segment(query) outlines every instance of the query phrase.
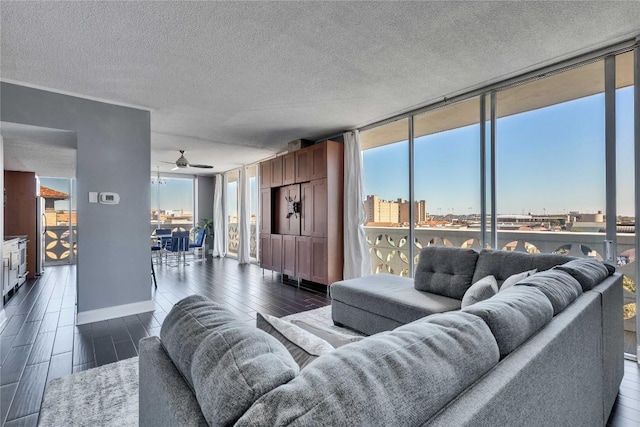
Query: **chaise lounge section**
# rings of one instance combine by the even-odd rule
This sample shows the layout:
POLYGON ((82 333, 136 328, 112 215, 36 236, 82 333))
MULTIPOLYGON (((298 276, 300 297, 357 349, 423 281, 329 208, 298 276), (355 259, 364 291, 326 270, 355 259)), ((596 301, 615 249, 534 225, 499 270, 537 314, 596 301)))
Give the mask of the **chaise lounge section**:
POLYGON ((421 252, 414 279, 387 274, 374 275, 333 283, 330 288, 332 301, 332 317, 335 324, 353 329, 369 335, 388 330, 432 314, 460 309, 464 295, 471 285, 486 276, 493 275, 499 285, 513 275, 532 270, 543 271, 572 260, 572 257, 552 254, 532 254, 484 249, 479 254, 476 250, 434 246, 424 248, 421 252))

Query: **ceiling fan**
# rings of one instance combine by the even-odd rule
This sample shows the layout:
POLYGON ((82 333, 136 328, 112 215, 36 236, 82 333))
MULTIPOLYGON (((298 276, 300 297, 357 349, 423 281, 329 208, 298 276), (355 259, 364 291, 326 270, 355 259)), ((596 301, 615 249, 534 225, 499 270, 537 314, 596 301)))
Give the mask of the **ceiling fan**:
POLYGON ((191 167, 198 168, 210 169, 214 167, 212 165, 198 164, 191 164, 184 156, 184 150, 179 150, 180 154, 181 154, 179 158, 174 162, 170 162, 162 161, 162 163, 173 164, 176 166, 172 170, 181 169, 191 167))

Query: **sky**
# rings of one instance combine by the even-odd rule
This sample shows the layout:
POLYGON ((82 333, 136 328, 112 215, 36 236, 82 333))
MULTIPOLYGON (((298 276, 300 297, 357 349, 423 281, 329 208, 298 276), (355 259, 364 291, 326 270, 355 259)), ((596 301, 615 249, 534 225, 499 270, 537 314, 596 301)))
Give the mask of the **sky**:
MULTIPOLYGON (((499 214, 536 214, 567 213, 572 210, 590 214, 605 209, 604 93, 498 119, 497 124, 496 174, 497 210, 499 214)), ((415 139, 415 200, 425 200, 429 214, 467 214, 480 212, 479 124, 447 131, 415 139)), ((385 200, 409 199, 408 170, 408 141, 366 150, 363 154, 365 195, 376 194, 385 200)), ((618 215, 633 215, 633 88, 628 87, 617 90, 617 155, 618 215)))

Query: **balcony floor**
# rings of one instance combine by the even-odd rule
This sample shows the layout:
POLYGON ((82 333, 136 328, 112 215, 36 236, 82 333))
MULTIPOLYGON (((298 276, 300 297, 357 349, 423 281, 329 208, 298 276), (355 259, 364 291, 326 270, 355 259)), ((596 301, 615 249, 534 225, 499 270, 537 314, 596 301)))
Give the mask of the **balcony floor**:
MULTIPOLYGON (((76 266, 47 267, 43 276, 24 285, 4 308, 8 319, 0 335, 0 361, 2 365, 0 376, 0 425, 13 426, 17 425, 36 426, 43 394, 48 381, 61 376, 136 356, 138 339, 159 334, 160 326, 173 303, 190 294, 200 293, 225 306, 249 324, 254 324, 257 310, 279 317, 328 305, 330 301, 325 295, 281 284, 279 275, 264 272, 256 265, 239 266, 234 259, 209 259, 204 262, 190 262, 191 266, 179 267, 156 266, 158 289, 154 294, 157 309, 153 312, 74 327, 75 282, 76 266)), ((608 424, 612 426, 640 426, 640 370, 637 364, 625 360, 625 374, 614 410, 608 424)))

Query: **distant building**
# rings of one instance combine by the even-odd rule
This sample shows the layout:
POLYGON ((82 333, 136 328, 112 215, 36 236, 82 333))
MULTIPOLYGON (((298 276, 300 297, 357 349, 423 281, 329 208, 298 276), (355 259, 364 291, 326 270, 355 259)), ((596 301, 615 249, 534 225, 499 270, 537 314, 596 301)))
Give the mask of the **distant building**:
MULTIPOLYGON (((401 199, 394 201, 381 200, 377 195, 368 195, 365 201, 366 223, 390 223, 401 224, 410 222, 409 213, 409 202, 401 199)), ((426 222, 427 218, 426 209, 426 202, 422 200, 414 202, 414 222, 419 223, 426 222)))

